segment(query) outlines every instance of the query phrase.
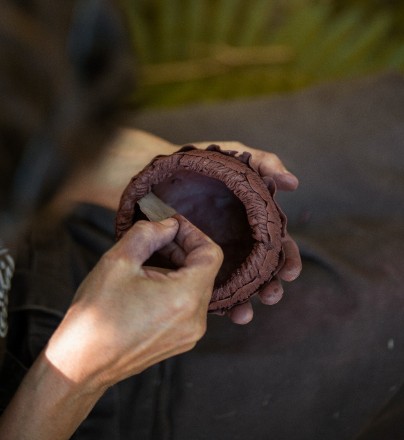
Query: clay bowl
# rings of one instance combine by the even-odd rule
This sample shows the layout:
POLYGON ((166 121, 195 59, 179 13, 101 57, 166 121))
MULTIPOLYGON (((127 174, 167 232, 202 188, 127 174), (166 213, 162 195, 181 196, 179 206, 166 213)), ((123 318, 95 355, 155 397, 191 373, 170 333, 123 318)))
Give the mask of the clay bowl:
MULTIPOLYGON (((281 240, 285 233, 286 219, 273 198, 275 187, 274 182, 268 188, 257 172, 250 164, 250 156, 247 152, 237 156, 235 151, 222 151, 217 145, 212 145, 205 150, 196 149, 192 146, 188 146, 169 156, 158 156, 138 174, 132 178, 122 195, 116 219, 116 236, 118 240, 137 221, 145 218, 139 208, 137 202, 151 191, 198 227, 220 245, 224 253, 224 261, 216 279, 209 310, 217 312, 227 310, 246 301, 274 277, 284 263, 284 259, 281 240)), ((170 263, 156 253, 147 264, 162 267, 170 267, 170 263)))

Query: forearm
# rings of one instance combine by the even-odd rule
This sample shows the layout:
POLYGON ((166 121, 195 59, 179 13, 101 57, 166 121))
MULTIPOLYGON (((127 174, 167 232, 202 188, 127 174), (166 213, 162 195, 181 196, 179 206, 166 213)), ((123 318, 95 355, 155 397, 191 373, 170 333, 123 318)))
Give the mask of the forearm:
POLYGON ((27 374, 13 399, 0 420, 0 439, 17 440, 60 440, 69 439, 88 414, 105 390, 95 390, 84 383, 74 383, 68 379, 55 367, 51 364, 43 352, 27 374))
POLYGON ((122 192, 133 176, 140 171, 156 156, 162 154, 171 154, 180 147, 142 130, 128 129, 122 129, 100 158, 94 164, 92 168, 87 166, 76 174, 60 193, 56 201, 60 210, 67 203, 86 202, 100 205, 113 210, 117 210, 122 192))
POLYGON ((113 247, 105 254, 79 287, 72 304, 44 350, 29 371, 0 422, 0 439, 15 440, 62 440, 69 439, 107 388, 126 378, 139 373, 155 363, 191 349, 205 332, 207 309, 215 278, 223 260, 223 255, 219 247, 187 221, 181 217, 161 222, 139 222, 113 247), (156 251, 173 242, 182 250, 176 260, 181 268, 177 271, 164 273, 143 269, 143 263, 156 251))

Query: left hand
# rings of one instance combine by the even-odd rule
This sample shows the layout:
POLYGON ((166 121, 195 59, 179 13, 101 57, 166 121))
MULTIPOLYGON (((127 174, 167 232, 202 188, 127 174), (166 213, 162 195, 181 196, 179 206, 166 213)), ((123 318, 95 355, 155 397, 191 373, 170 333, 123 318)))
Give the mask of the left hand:
MULTIPOLYGON (((224 150, 232 150, 237 151, 241 154, 245 152, 251 153, 251 164, 259 173, 268 186, 271 184, 271 180, 275 181, 277 189, 287 191, 292 191, 297 189, 299 183, 297 178, 287 170, 278 156, 272 153, 248 147, 241 143, 224 141, 226 142, 207 142, 192 144, 203 149, 212 144, 217 144, 224 150)), ((287 282, 295 280, 301 272, 302 266, 299 250, 295 241, 287 233, 282 244, 285 255, 285 261, 284 265, 275 278, 261 288, 257 295, 263 304, 270 305, 276 304, 283 296, 282 280, 287 282)), ((253 310, 251 300, 232 308, 227 314, 232 321, 237 324, 246 324, 253 319, 253 310)))

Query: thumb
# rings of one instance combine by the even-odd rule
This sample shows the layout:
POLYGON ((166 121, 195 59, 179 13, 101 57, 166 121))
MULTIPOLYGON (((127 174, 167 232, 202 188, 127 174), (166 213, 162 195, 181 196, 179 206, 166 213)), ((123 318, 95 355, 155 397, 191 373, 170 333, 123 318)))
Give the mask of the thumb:
POLYGON ((118 249, 115 249, 119 252, 122 252, 126 257, 131 259, 134 264, 140 266, 155 252, 174 240, 179 227, 178 221, 172 217, 159 222, 139 221, 135 223, 132 227, 121 239, 117 244, 118 249))

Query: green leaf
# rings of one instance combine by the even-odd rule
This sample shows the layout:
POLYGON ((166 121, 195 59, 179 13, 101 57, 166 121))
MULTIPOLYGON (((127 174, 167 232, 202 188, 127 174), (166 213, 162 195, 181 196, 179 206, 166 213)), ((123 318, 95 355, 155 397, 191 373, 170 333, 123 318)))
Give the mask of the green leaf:
POLYGON ((156 81, 150 80, 144 83, 135 98, 147 106, 169 106, 198 101, 203 102, 294 90, 327 80, 374 72, 383 69, 404 69, 404 3, 374 0, 259 0, 120 0, 130 23, 130 29, 135 50, 141 62, 156 81))
POLYGON ((261 43, 260 39, 266 32, 270 31, 270 25, 272 17, 274 3, 267 0, 253 0, 249 2, 244 2, 242 14, 242 19, 237 24, 237 29, 235 41, 238 45, 247 46, 261 43))
POLYGON ((363 64, 372 65, 383 49, 382 42, 388 40, 388 33, 391 22, 391 18, 388 13, 378 15, 373 20, 357 28, 358 29, 344 45, 340 47, 338 51, 334 54, 336 56, 330 62, 329 68, 336 74, 342 74, 347 70, 353 72, 362 70, 363 64))
POLYGON ((352 9, 336 17, 324 26, 316 39, 315 43, 306 48, 306 50, 300 54, 299 68, 314 72, 318 77, 322 72, 327 73, 326 62, 327 59, 333 59, 339 48, 342 47, 355 31, 362 18, 362 12, 356 9, 352 9))
POLYGON ((152 62, 152 48, 150 26, 145 17, 145 15, 139 6, 139 2, 131 0, 121 0, 123 10, 126 15, 133 46, 137 57, 144 63, 152 62))
POLYGON ((243 0, 217 0, 211 3, 212 15, 212 20, 209 33, 209 40, 211 43, 218 44, 229 42, 231 36, 231 32, 235 24, 240 5, 243 0))
POLYGON ((158 57, 159 61, 167 61, 179 58, 178 42, 181 41, 179 37, 181 34, 180 30, 181 20, 179 0, 157 0, 156 6, 157 10, 157 29, 158 39, 155 50, 159 53, 158 57))

